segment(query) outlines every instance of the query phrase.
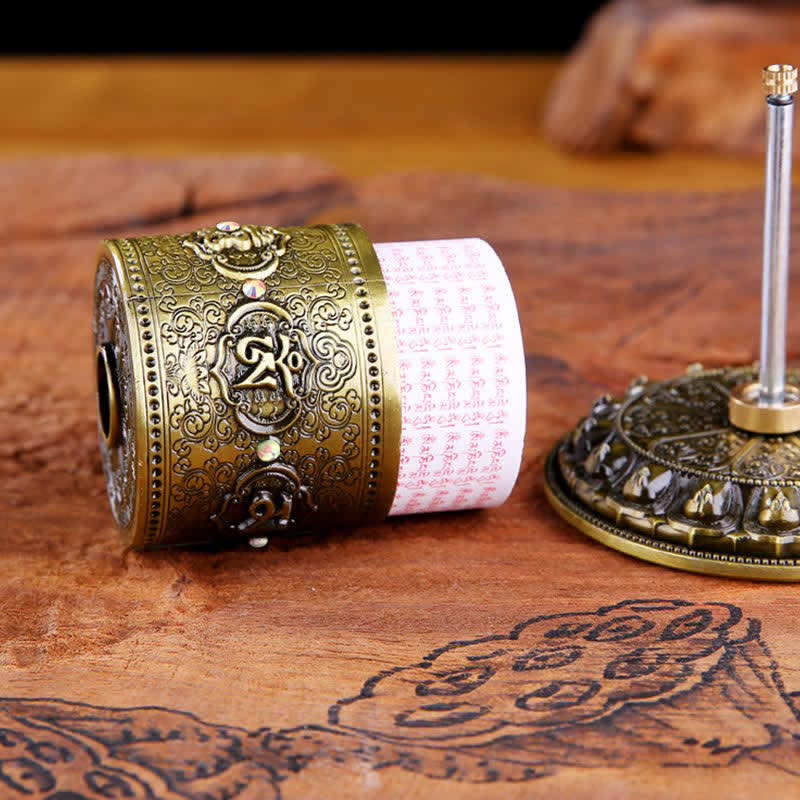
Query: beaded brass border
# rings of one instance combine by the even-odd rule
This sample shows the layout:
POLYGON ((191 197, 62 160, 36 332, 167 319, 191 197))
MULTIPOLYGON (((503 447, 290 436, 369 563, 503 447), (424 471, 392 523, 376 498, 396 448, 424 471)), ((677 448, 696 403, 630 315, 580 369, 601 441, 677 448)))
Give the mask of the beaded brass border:
MULTIPOLYGON (((125 533, 133 546, 142 548, 213 541, 262 541, 265 534, 381 520, 389 511, 396 488, 401 427, 398 372, 391 312, 376 252, 362 230, 354 225, 272 228, 223 222, 216 227, 183 235, 111 240, 101 247, 99 263, 111 266, 133 374, 122 402, 127 405, 123 438, 136 440, 135 501, 125 533)), ((118 491, 119 474, 108 474, 110 496, 118 491)))

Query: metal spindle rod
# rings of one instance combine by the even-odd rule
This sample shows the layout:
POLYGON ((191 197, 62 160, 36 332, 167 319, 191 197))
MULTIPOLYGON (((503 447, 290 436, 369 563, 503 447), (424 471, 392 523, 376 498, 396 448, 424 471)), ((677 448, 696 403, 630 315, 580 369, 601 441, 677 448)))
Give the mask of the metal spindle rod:
POLYGON ((797 91, 797 70, 789 65, 773 65, 764 69, 764 83, 767 93, 767 140, 762 295, 761 341, 759 385, 759 400, 761 404, 782 405, 785 399, 787 306, 788 286, 792 153, 793 93, 797 91))

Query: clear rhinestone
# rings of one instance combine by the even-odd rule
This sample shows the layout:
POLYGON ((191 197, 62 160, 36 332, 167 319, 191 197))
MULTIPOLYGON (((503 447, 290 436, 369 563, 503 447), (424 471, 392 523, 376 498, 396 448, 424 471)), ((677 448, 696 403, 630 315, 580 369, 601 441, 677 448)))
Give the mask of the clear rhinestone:
POLYGON ((247 279, 242 285, 242 291, 245 296, 254 299, 258 299, 264 296, 266 292, 266 286, 263 280, 257 279, 247 279))
POLYGON ((217 230, 225 232, 230 232, 238 230, 240 227, 239 223, 232 221, 221 221, 216 224, 217 230))
POLYGON ((259 442, 256 448, 256 453, 259 460, 266 462, 271 462, 278 458, 280 454, 280 444, 279 440, 273 437, 270 437, 259 442))
POLYGON ((267 537, 254 537, 249 540, 249 545, 253 548, 261 548, 266 547, 269 541, 267 537))

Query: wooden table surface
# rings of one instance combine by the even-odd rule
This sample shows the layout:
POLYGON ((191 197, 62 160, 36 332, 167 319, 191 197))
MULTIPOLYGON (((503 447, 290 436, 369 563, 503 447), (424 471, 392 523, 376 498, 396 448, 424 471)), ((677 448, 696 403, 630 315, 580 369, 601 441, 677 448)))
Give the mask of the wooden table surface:
POLYGON ((646 190, 660 188, 704 190, 759 186, 764 172, 759 160, 692 153, 625 153, 591 158, 566 155, 542 137, 538 126, 544 98, 561 61, 553 57, 354 57, 34 59, 7 58, 0 61, 0 92, 6 112, 0 130, 0 154, 99 151, 159 154, 231 152, 299 152, 319 156, 354 178, 406 169, 440 169, 511 178, 544 185, 646 190))
MULTIPOLYGON (((589 798, 796 797, 800 783, 800 588, 689 575, 628 559, 565 526, 544 501, 542 468, 548 448, 606 391, 620 392, 635 376, 671 377, 698 358, 710 366, 752 362, 756 348, 761 222, 760 164, 699 156, 625 154, 594 162, 559 155, 536 134, 536 115, 554 63, 529 60, 461 61, 141 62, 0 63, 0 90, 8 107, 0 147, 10 158, 0 168, 0 797, 254 800, 325 797, 589 798), (509 271, 520 309, 528 370, 528 427, 521 479, 507 504, 489 511, 411 517, 255 551, 125 553, 108 509, 97 445, 89 332, 95 247, 105 235, 183 230, 208 224, 221 216, 281 224, 358 219, 377 241, 481 235, 494 245, 509 271), (164 157, 16 157, 100 149, 164 157), (234 152, 292 148, 317 157, 234 156, 234 152), (324 111, 315 125, 301 107, 313 98, 324 111), (723 192, 652 191, 666 189, 737 189, 723 192), (228 154, 185 159, 205 150, 228 154)), ((800 330, 789 339, 790 358, 800 355, 800 330)))

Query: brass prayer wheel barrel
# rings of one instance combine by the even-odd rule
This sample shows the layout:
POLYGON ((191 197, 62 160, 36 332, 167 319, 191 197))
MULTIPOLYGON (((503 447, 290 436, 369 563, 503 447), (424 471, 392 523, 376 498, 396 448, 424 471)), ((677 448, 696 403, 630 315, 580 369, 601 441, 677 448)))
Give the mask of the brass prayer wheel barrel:
POLYGON ((271 533, 302 531, 333 524, 349 526, 382 519, 389 512, 395 492, 400 454, 401 417, 394 333, 384 279, 372 244, 356 224, 281 228, 221 222, 213 228, 182 234, 105 241, 100 250, 95 283, 94 332, 97 366, 98 419, 103 462, 113 514, 129 543, 137 548, 210 542, 263 544, 271 533))

